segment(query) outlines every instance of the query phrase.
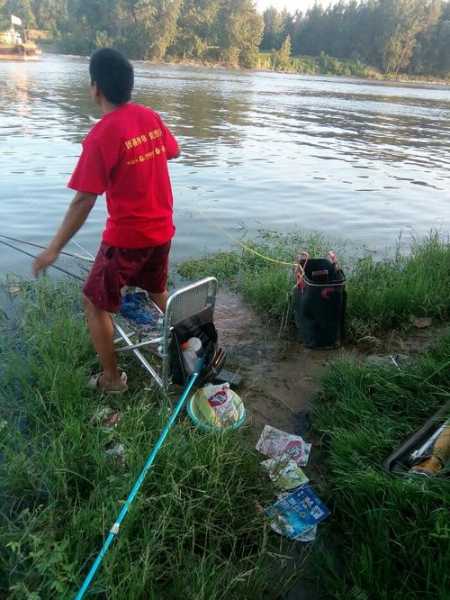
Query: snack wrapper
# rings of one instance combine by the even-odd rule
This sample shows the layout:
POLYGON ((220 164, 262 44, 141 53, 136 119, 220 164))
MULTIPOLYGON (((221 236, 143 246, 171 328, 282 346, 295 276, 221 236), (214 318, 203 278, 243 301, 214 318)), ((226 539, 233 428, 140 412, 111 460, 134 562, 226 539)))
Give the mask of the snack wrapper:
POLYGON ((311 448, 311 444, 306 443, 302 437, 286 433, 268 425, 266 425, 257 444, 256 449, 263 454, 274 459, 285 454, 300 467, 308 465, 311 448))
POLYGON ((267 460, 261 463, 263 467, 267 470, 270 478, 276 486, 283 490, 292 490, 304 484, 308 483, 309 479, 300 467, 290 458, 288 454, 283 454, 281 456, 267 460))
POLYGON ((310 538, 313 532, 311 530, 330 515, 329 511, 309 485, 304 485, 295 491, 279 500, 271 507, 266 509, 266 513, 270 520, 272 529, 279 534, 284 536, 292 540, 299 540, 303 538, 301 541, 310 538))

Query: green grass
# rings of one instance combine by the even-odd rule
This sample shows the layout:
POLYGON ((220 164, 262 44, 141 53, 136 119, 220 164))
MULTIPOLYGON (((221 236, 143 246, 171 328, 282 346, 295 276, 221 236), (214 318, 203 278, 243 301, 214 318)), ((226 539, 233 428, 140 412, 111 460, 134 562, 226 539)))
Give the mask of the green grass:
POLYGON ((336 541, 334 552, 316 557, 321 569, 320 575, 332 597, 338 600, 402 600, 406 598, 445 600, 449 598, 448 575, 450 571, 450 486, 447 478, 437 478, 433 480, 397 478, 384 473, 381 464, 409 434, 418 429, 450 396, 450 338, 446 337, 433 352, 425 355, 415 364, 403 369, 361 366, 349 361, 335 362, 322 381, 323 391, 315 406, 314 425, 325 441, 323 456, 327 491, 324 495, 334 514, 325 527, 324 536, 336 541))
MULTIPOLYGON (((243 298, 264 316, 281 321, 289 307, 289 299, 295 280, 293 274, 294 268, 274 264, 246 251, 218 252, 205 258, 186 261, 178 266, 178 271, 180 275, 188 279, 209 276, 215 276, 243 295, 243 298)), ((321 255, 329 250, 326 239, 319 234, 295 234, 285 235, 272 232, 262 232, 257 240, 246 242, 246 245, 264 256, 294 264, 298 251, 307 248, 310 253, 321 255)))
POLYGON ((374 331, 396 328, 409 324, 411 317, 431 317, 441 320, 447 320, 450 312, 450 247, 447 241, 434 234, 424 240, 414 241, 407 256, 398 253, 393 260, 376 261, 372 258, 367 258, 358 262, 350 273, 349 286, 349 315, 355 329, 374 331))
POLYGON ((309 75, 332 75, 367 78, 379 75, 378 71, 362 63, 358 60, 353 60, 339 59, 329 56, 322 52, 319 56, 292 56, 288 59, 283 58, 282 62, 280 62, 280 53, 276 51, 271 52, 259 52, 256 57, 256 62, 255 67, 259 69, 279 71, 309 75))
MULTIPOLYGON (((96 363, 84 325, 76 287, 46 282, 24 286, 17 328, 3 326, 0 346, 2 385, 0 391, 1 420, 0 428, 0 598, 44 600, 73 597, 94 558, 168 416, 169 403, 156 395, 142 390, 142 379, 135 374, 135 388, 125 397, 111 401, 122 412, 122 421, 113 433, 106 432, 90 422, 98 407, 109 402, 86 389, 86 380, 96 363), (107 456, 104 449, 113 442, 125 446, 125 466, 107 456)), ((207 435, 196 432, 184 419, 174 429, 146 481, 93 586, 93 597, 118 600, 255 598, 275 598, 290 577, 284 575, 279 538, 269 532, 255 505, 273 501, 273 492, 262 473, 255 452, 249 449, 245 431, 231 435, 207 435), (275 587, 272 572, 275 568, 279 574, 275 587)))
MULTIPOLYGON (((391 259, 379 260, 370 256, 357 260, 350 260, 348 249, 339 244, 337 249, 348 278, 348 334, 350 339, 355 341, 367 335, 378 335, 388 330, 408 327, 414 317, 430 317, 440 320, 448 319, 450 312, 450 247, 447 241, 435 234, 431 234, 425 239, 413 242, 408 252, 404 254, 398 252, 391 259)), ((216 254, 199 260, 188 261, 179 267, 180 274, 188 279, 213 274, 242 294, 243 298, 263 316, 281 321, 289 310, 291 292, 295 282, 292 268, 274 265, 245 251, 216 254)), ((254 249, 270 257, 290 262, 294 260, 300 250, 307 249, 312 256, 323 256, 330 248, 330 243, 318 234, 283 235, 279 234, 266 234, 250 244, 254 249)))

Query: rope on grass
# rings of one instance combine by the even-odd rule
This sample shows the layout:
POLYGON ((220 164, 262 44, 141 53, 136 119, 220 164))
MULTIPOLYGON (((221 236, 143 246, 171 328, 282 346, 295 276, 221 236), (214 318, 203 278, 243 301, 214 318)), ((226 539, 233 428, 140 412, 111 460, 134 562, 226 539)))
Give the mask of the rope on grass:
MULTIPOLYGON (((202 212, 192 209, 192 212, 201 218, 210 226, 215 229, 226 237, 234 244, 239 246, 245 251, 258 257, 266 262, 280 266, 293 268, 297 283, 297 287, 301 289, 305 288, 305 280, 306 274, 305 270, 310 257, 309 253, 305 251, 300 253, 295 263, 281 260, 268 256, 256 250, 247 244, 231 235, 223 228, 206 218, 202 212)), ((330 251, 328 254, 329 259, 333 264, 337 264, 337 257, 335 251, 330 251)), ((345 282, 329 283, 326 287, 342 287, 345 282)), ((322 287, 322 284, 316 284, 310 281, 307 284, 312 287, 322 287)))

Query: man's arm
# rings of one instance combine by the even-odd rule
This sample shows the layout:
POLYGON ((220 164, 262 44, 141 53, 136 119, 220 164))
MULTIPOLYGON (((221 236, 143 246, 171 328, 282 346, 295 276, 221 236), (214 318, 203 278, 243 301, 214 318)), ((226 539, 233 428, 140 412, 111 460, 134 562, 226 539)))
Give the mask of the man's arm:
POLYGON ((181 151, 178 142, 170 130, 160 117, 160 121, 163 134, 163 138, 166 151, 167 160, 171 160, 179 158, 181 151))
POLYGON ((95 204, 97 195, 86 193, 77 192, 68 209, 61 225, 53 239, 46 250, 37 257, 33 264, 33 272, 34 276, 38 276, 40 272, 45 271, 49 266, 55 262, 63 248, 78 231, 82 227, 95 204))
POLYGON ((175 160, 176 158, 180 158, 181 154, 181 149, 178 143, 177 146, 177 147, 173 155, 172 156, 168 156, 167 159, 168 160, 175 160))
POLYGON ((177 159, 179 158, 181 154, 181 150, 179 145, 177 142, 177 146, 175 152, 170 156, 168 156, 168 160, 172 160, 177 159))

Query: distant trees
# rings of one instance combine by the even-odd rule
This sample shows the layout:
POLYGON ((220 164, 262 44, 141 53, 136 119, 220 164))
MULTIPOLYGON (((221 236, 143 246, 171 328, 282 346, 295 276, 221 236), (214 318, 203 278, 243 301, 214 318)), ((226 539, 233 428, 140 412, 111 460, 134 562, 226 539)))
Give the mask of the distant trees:
POLYGON ((264 28, 262 16, 257 12, 254 0, 0 0, 0 18, 6 22, 10 14, 15 14, 23 19, 25 26, 51 30, 59 40, 63 49, 73 53, 87 54, 97 47, 113 45, 125 51, 130 57, 160 60, 168 56, 184 58, 223 60, 235 64, 250 67, 255 66, 264 28))
POLYGON ((290 35, 287 36, 281 46, 280 50, 276 51, 274 55, 274 65, 276 69, 282 71, 290 69, 291 63, 292 44, 290 35))
POLYGON ((265 27, 262 50, 280 49, 280 41, 290 34, 294 54, 317 56, 326 55, 344 59, 356 60, 376 67, 384 72, 397 74, 401 72, 447 74, 450 70, 450 2, 441 0, 351 0, 347 2, 340 1, 325 9, 317 4, 304 15, 298 12, 284 20, 280 31, 282 13, 273 8, 267 9, 263 15, 265 27))
POLYGON ((255 4, 253 0, 225 0, 222 4, 217 25, 219 26, 218 37, 220 47, 224 49, 224 56, 227 61, 232 64, 240 64, 246 67, 251 67, 255 65, 263 32, 263 21, 260 15, 255 11, 255 4))
POLYGON ((271 51, 280 48, 282 41, 282 37, 285 29, 285 25, 282 13, 272 7, 265 11, 263 15, 264 27, 264 31, 261 46, 261 50, 266 51, 271 51))
POLYGON ((380 66, 384 71, 397 74, 403 70, 407 70, 410 65, 416 47, 418 36, 430 27, 433 22, 439 15, 439 4, 435 2, 427 2, 423 0, 385 0, 380 3, 380 20, 384 25, 380 32, 379 38, 379 53, 381 57, 380 66))
POLYGON ((38 28, 51 31, 55 35, 58 31, 58 26, 64 19, 67 12, 67 0, 32 0, 32 9, 34 14, 36 25, 38 28))
POLYGON ((210 49, 219 49, 218 29, 217 24, 219 17, 222 4, 219 0, 183 0, 179 18, 179 25, 176 38, 174 43, 170 50, 174 54, 183 58, 191 58, 198 59, 203 57, 210 49))
POLYGON ((5 16, 8 17, 13 14, 21 19, 26 27, 31 27, 35 25, 35 19, 31 0, 5 0, 3 3, 2 11, 5 16))
POLYGON ((36 27, 52 31, 65 51, 86 54, 98 47, 113 45, 127 52, 130 57, 160 60, 166 58, 210 60, 251 67, 261 63, 262 58, 286 71, 294 58, 300 55, 319 57, 322 64, 332 57, 360 65, 365 64, 395 74, 403 72, 423 74, 432 73, 446 75, 450 73, 450 0, 341 0, 325 9, 319 3, 305 13, 298 11, 292 14, 270 7, 261 15, 257 12, 254 0, 0 0, 0 27, 8 26, 10 13, 19 16, 27 27, 36 27), (266 53, 261 59, 258 55, 261 50, 266 53))

